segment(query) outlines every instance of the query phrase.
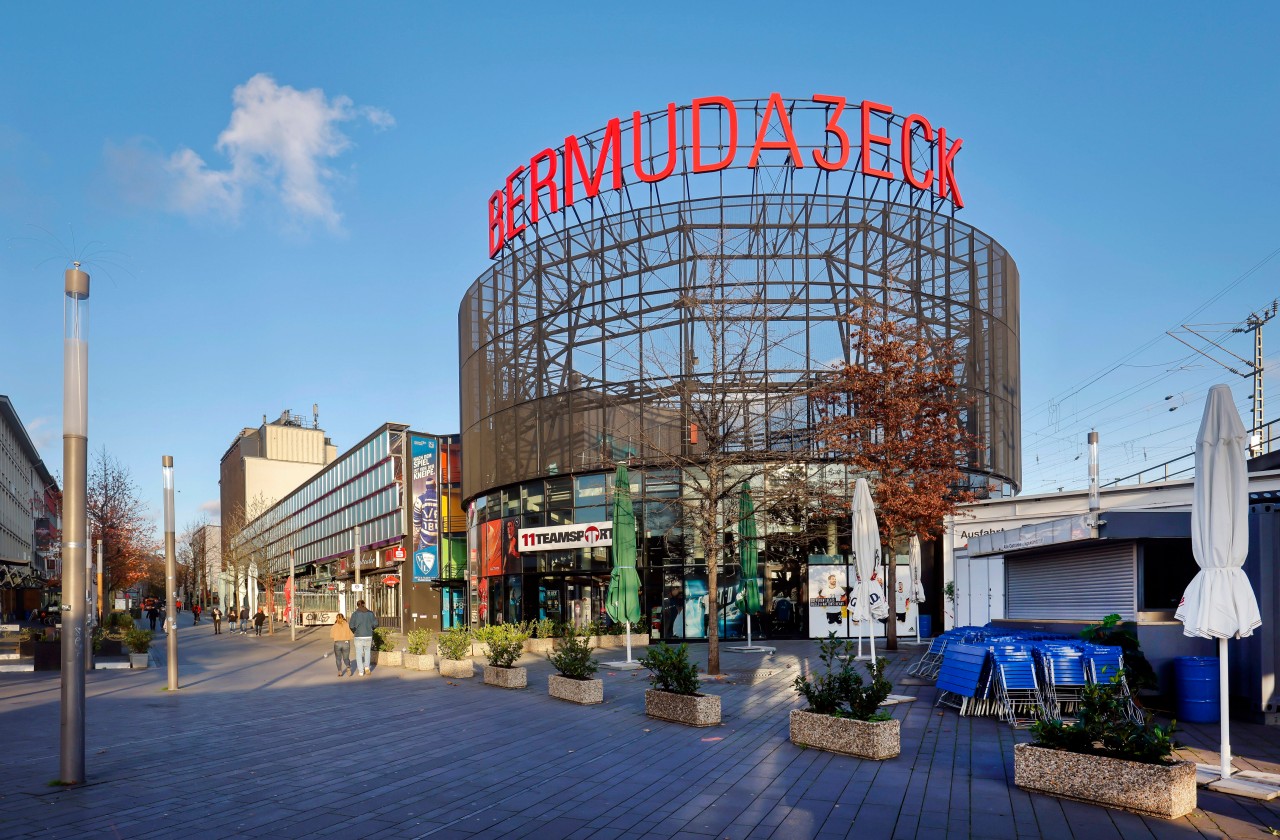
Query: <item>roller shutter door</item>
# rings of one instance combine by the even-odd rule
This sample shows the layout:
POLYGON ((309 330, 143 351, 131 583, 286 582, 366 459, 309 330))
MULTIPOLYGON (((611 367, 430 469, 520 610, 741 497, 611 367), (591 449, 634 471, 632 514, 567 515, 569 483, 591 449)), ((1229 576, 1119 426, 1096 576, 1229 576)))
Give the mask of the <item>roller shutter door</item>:
POLYGON ((1133 542, 1114 545, 1097 546, 1087 549, 1017 558, 1005 556, 1007 618, 1013 619, 1061 619, 1097 621, 1109 614, 1119 614, 1123 620, 1134 620, 1136 612, 1136 550, 1133 542))

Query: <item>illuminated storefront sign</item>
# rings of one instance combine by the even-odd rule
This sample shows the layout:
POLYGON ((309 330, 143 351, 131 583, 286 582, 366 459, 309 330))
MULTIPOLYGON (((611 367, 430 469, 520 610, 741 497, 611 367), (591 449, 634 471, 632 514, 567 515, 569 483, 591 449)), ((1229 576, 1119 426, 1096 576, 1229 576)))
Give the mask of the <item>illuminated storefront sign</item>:
POLYGON ((520 553, 529 552, 608 546, 612 546, 612 524, 608 521, 581 524, 518 529, 518 545, 520 553))
POLYGON ((734 101, 722 96, 699 97, 686 105, 667 104, 665 114, 647 115, 635 110, 629 120, 614 117, 598 137, 566 136, 562 147, 541 149, 525 164, 516 167, 488 199, 489 248, 491 257, 546 214, 568 211, 578 201, 623 188, 625 183, 656 184, 673 177, 718 172, 737 166, 755 170, 767 159, 770 166, 786 165, 797 171, 813 167, 826 172, 847 171, 883 181, 903 181, 914 190, 932 194, 956 208, 965 206, 954 173, 954 159, 964 142, 919 114, 895 115, 892 107, 868 100, 852 103, 844 96, 816 94, 807 100, 785 99, 776 91, 766 100, 734 101), (798 131, 795 112, 802 104, 807 111, 819 110, 822 118, 798 131))

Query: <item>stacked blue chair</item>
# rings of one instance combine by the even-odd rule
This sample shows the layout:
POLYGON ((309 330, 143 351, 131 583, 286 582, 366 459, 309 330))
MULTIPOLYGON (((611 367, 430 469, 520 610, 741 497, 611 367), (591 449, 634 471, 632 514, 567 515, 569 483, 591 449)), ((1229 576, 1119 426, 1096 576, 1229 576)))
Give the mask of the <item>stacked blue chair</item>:
POLYGON ((991 653, 993 664, 993 686, 996 703, 996 710, 1002 720, 1016 727, 1027 726, 1046 715, 1046 701, 1040 684, 1032 648, 1022 643, 1000 643, 993 646, 991 653))
POLYGON ((926 679, 935 679, 938 675, 946 648, 951 642, 962 639, 966 628, 953 628, 933 638, 926 653, 909 668, 907 674, 926 679))
POLYGON ((937 705, 953 706, 962 714, 983 713, 976 710, 986 698, 989 681, 988 650, 986 646, 954 641, 946 646, 937 681, 938 695, 937 705))
POLYGON ((1086 670, 1085 655, 1079 643, 1043 641, 1035 643, 1036 656, 1039 662, 1044 682, 1046 711, 1053 717, 1070 721, 1082 698, 1083 691, 1089 680, 1086 670))
POLYGON ((1108 646, 1085 644, 1083 648, 1087 665, 1087 676, 1091 683, 1108 683, 1118 675, 1117 685, 1121 695, 1128 701, 1129 715, 1133 720, 1141 722, 1144 718, 1143 712, 1133 701, 1124 673, 1123 649, 1117 646, 1108 646))

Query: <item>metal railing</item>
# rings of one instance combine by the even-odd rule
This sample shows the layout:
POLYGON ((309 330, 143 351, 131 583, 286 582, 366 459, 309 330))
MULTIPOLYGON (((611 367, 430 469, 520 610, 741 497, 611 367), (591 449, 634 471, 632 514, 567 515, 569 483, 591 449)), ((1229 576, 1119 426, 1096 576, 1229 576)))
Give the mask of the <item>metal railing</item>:
MULTIPOLYGON (((1149 468, 1102 484, 1103 487, 1113 487, 1128 484, 1142 484, 1167 481, 1179 478, 1190 478, 1194 476, 1195 466, 1193 451, 1149 468)), ((1260 434, 1260 439, 1257 445, 1263 455, 1273 451, 1276 437, 1271 428, 1280 422, 1279 418, 1269 422, 1253 430, 1249 433, 1251 439, 1260 434)))

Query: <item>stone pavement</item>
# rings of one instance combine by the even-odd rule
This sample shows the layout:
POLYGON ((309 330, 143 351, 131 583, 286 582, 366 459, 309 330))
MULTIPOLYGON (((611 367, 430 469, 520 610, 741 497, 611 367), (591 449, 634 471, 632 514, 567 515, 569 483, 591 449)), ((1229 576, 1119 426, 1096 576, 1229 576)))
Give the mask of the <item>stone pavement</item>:
MULTIPOLYGON (((211 838, 690 837, 753 838, 1128 838, 1271 837, 1270 826, 1280 827, 1280 803, 1262 803, 1201 791, 1199 811, 1173 823, 1022 792, 1013 786, 1012 745, 1029 736, 989 719, 964 718, 933 708, 933 686, 899 686, 895 691, 920 698, 893 708, 904 724, 900 758, 876 763, 796 747, 787 740, 787 713, 800 705, 790 684, 817 646, 808 642, 781 642, 775 655, 724 653, 727 676, 706 688, 723 696, 724 725, 696 730, 647 719, 642 711, 646 672, 604 672, 606 703, 586 708, 548 698, 545 687, 550 664, 529 655, 530 689, 512 691, 395 668, 380 668, 368 677, 337 678, 326 628, 271 637, 213 636, 210 624, 180 630, 181 691, 167 693, 163 642, 152 652, 158 666, 145 671, 97 671, 87 676, 87 784, 70 789, 48 785, 59 773, 59 682, 57 673, 0 674, 0 838, 211 838)), ((1241 767, 1280 771, 1280 732, 1236 723, 1233 741, 1241 767)), ((1217 729, 1194 727, 1181 736, 1195 745, 1217 745, 1217 729)), ((910 659, 905 651, 891 662, 891 676, 901 675, 910 659)), ((705 646, 694 646, 694 657, 705 659, 705 646)))

